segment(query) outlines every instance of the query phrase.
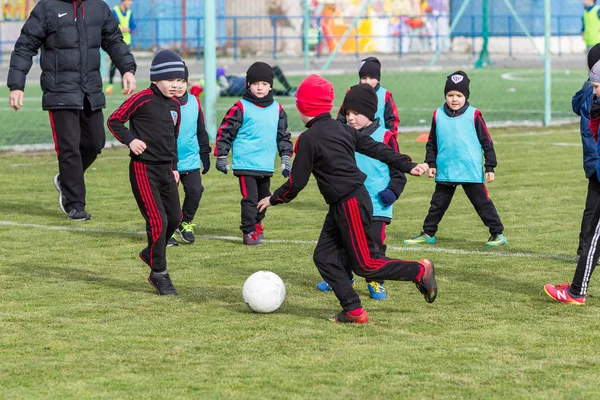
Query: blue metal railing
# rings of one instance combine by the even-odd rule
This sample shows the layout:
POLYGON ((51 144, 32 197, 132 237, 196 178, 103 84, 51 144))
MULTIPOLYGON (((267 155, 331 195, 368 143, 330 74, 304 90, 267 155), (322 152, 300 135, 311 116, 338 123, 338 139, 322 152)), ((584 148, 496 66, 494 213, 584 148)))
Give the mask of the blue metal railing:
MULTIPOLYGON (((233 58, 238 59, 244 50, 243 45, 245 41, 259 42, 264 41, 272 41, 271 52, 274 59, 278 58, 278 45, 283 40, 304 42, 299 28, 297 34, 283 34, 280 25, 287 24, 300 27, 303 21, 303 16, 225 16, 217 18, 220 27, 216 40, 221 49, 230 51, 233 58), (247 25, 250 21, 253 29, 250 33, 246 27, 242 32, 239 26, 243 23, 247 25)), ((136 18, 138 28, 133 38, 132 48, 142 50, 148 50, 167 47, 185 50, 201 58, 203 43, 203 17, 185 17, 185 35, 182 31, 183 19, 178 17, 136 18)), ((447 31, 452 15, 441 15, 413 16, 400 15, 390 16, 399 21, 395 32, 387 35, 360 35, 357 30, 348 40, 357 41, 364 39, 392 39, 399 57, 411 50, 404 48, 403 42, 408 39, 433 40, 437 48, 447 34, 439 33, 447 31), (428 28, 412 31, 401 22, 411 18, 421 18, 428 28), (441 30, 441 23, 445 23, 445 27, 441 30)), ((490 15, 488 21, 491 37, 507 37, 509 55, 513 55, 513 38, 526 35, 515 22, 514 15, 490 15)), ((581 35, 581 15, 559 15, 552 18, 552 36, 559 37, 581 35)), ((472 42, 472 54, 476 54, 476 39, 481 36, 482 15, 464 16, 452 37, 470 37, 472 42)), ((540 15, 521 15, 520 17, 529 28, 532 36, 543 36, 543 25, 539 24, 540 15)), ((313 50, 317 58, 321 56, 324 44, 329 39, 340 39, 343 35, 325 35, 319 28, 318 43, 313 50)), ((2 62, 3 51, 14 45, 14 40, 7 40, 0 36, 0 63, 2 62)), ((318 26, 327 19, 339 19, 333 16, 328 17, 320 16, 310 20, 318 26)), ((3 30, 1 25, 9 23, 19 27, 14 21, 0 21, 0 34, 3 30)), ((558 41, 558 52, 562 54, 561 41, 558 41)), ((359 45, 354 53, 360 57, 359 45)), ((364 20, 370 17, 360 17, 364 20)))

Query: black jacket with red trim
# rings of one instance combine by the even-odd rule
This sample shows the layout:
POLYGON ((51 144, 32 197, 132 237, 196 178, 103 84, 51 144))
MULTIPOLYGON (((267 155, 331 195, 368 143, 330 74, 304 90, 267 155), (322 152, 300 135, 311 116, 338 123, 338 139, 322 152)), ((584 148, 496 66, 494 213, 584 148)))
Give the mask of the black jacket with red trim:
MULTIPOLYGON (((385 102, 384 117, 385 128, 393 132, 398 132, 398 128, 400 123, 400 119, 395 102, 394 101, 391 92, 386 90, 385 102)), ((347 123, 345 112, 342 105, 338 111, 337 120, 345 124, 347 123)), ((376 91, 381 87, 378 83, 374 89, 376 91)))
POLYGON ((158 164, 173 163, 173 169, 176 170, 177 160, 177 139, 181 119, 180 104, 175 98, 168 98, 163 95, 156 85, 152 83, 150 87, 133 95, 111 114, 107 122, 108 128, 118 141, 128 146, 135 138, 143 141, 147 147, 145 151, 139 155, 130 152, 130 157, 137 161, 150 164, 158 164), (129 130, 124 124, 129 120, 129 130))
POLYGON ((23 26, 11 56, 7 84, 10 90, 24 90, 27 75, 32 65, 32 59, 41 47, 40 66, 42 70, 40 84, 43 92, 42 101, 42 109, 83 109, 85 97, 89 102, 92 110, 97 110, 105 107, 105 99, 100 71, 100 48, 104 49, 121 73, 135 72, 136 64, 127 44, 125 44, 117 21, 108 5, 102 0, 44 0, 37 3, 23 26))
MULTIPOLYGON (((474 118, 474 123, 478 138, 483 150, 484 156, 484 162, 485 172, 494 172, 494 169, 497 165, 496 153, 495 152, 492 140, 480 110, 476 110, 474 118)), ((436 160, 438 151, 437 146, 436 128, 435 117, 436 110, 433 115, 432 123, 426 147, 426 156, 425 161, 429 166, 431 168, 436 168, 436 160)), ((443 107, 445 113, 450 117, 457 117, 463 114, 469 106, 469 102, 465 102, 465 105, 458 110, 454 111, 445 103, 443 107)))
MULTIPOLYGON (((201 103, 198 98, 198 104, 199 112, 197 124, 197 136, 198 142, 200 149, 200 154, 210 154, 212 151, 208 134, 206 130, 204 113, 201 107, 201 103)), ((178 99, 181 106, 186 105, 189 100, 190 93, 187 90, 182 97, 178 99)))
MULTIPOLYGON (((216 143, 214 153, 215 157, 224 156, 228 155, 244 119, 244 111, 241 101, 237 101, 227 112, 217 132, 216 143)), ((277 148, 280 156, 292 156, 293 152, 293 145, 291 141, 291 135, 288 129, 288 120, 287 115, 280 103, 279 105, 279 118, 277 132, 277 148)), ((243 175, 256 176, 271 176, 274 174, 262 171, 236 170, 233 172, 237 176, 243 175)), ((253 99, 247 98, 248 102, 253 99)))
MULTIPOLYGON (((398 199, 403 191, 407 182, 407 179, 405 173, 395 168, 390 168, 390 181, 387 188, 393 192, 398 199)), ((397 138, 397 132, 395 132, 388 130, 385 134, 383 143, 387 145, 395 151, 400 153, 397 138)), ((372 124, 358 131, 362 134, 366 134, 370 136, 379 128, 380 124, 379 118, 372 122, 372 124)))
POLYGON ((357 189, 364 185, 366 176, 357 166, 354 153, 358 152, 386 163, 392 168, 396 168, 404 172, 410 172, 416 165, 408 155, 400 154, 388 146, 372 139, 370 135, 361 134, 354 129, 331 118, 330 113, 324 113, 314 118, 306 125, 308 129, 299 136, 296 142, 295 155, 290 177, 281 187, 276 190, 270 199, 271 205, 286 203, 294 199, 307 184, 312 172, 316 180, 319 189, 327 204, 332 204, 345 200, 357 189))

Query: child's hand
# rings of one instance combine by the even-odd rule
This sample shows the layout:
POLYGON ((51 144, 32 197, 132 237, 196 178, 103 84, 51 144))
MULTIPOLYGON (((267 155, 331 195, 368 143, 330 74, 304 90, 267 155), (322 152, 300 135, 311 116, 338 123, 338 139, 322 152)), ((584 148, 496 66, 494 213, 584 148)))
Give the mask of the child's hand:
POLYGON ((261 212, 271 205, 270 201, 270 197, 266 197, 262 199, 261 199, 258 204, 257 207, 259 212, 261 212))
POLYGON ((485 175, 485 181, 489 183, 494 182, 495 178, 495 173, 493 172, 486 172, 485 175))
POLYGON ((226 174, 227 174, 230 169, 230 167, 228 163, 227 156, 218 156, 215 164, 215 168, 220 171, 226 174))
POLYGON ((429 169, 428 164, 424 163, 420 164, 417 164, 417 166, 413 168, 410 172, 411 175, 416 176, 420 176, 424 173, 429 169))
POLYGON ((129 147, 131 150, 135 155, 139 155, 143 153, 147 147, 145 143, 139 139, 135 139, 130 142, 129 147))
POLYGON ((281 165, 282 175, 286 178, 288 178, 290 174, 291 170, 291 165, 290 156, 282 156, 281 159, 281 165))
POLYGON ((178 183, 180 178, 180 175, 178 171, 172 170, 174 171, 172 171, 175 178, 175 182, 178 183))
POLYGON ((434 178, 436 174, 436 168, 430 168, 428 171, 428 177, 430 178, 434 178))

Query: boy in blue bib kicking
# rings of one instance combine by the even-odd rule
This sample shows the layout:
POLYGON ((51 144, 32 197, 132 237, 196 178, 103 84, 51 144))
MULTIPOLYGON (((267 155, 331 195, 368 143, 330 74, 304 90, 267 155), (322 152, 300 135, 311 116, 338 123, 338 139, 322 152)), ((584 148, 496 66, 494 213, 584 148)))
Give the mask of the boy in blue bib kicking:
POLYGON ((287 115, 280 104, 273 99, 273 80, 274 74, 271 66, 263 62, 256 62, 248 68, 246 75, 246 89, 241 100, 237 101, 227 112, 217 133, 214 153, 217 158, 215 168, 227 175, 229 168, 227 156, 232 151, 232 166, 234 175, 239 178, 241 195, 241 229, 243 236, 243 245, 261 245, 265 233, 262 222, 265 216, 265 210, 258 212, 257 205, 259 200, 270 195, 270 179, 274 172, 274 164, 277 152, 281 158, 282 175, 287 178, 290 172, 293 147, 287 127, 287 115))
POLYGON ((459 70, 447 77, 444 91, 447 103, 434 111, 431 129, 426 147, 426 161, 429 165, 429 178, 435 178, 436 186, 430 204, 430 209, 424 222, 422 234, 404 241, 404 245, 425 244, 435 244, 435 235, 439 224, 450 204, 457 186, 461 185, 483 222, 488 227, 491 236, 485 246, 501 246, 507 244, 507 240, 503 232, 504 228, 493 203, 488 194, 484 181, 491 183, 495 178, 494 169, 497 165, 493 143, 480 111, 469 104, 468 100, 470 92, 469 87, 470 82, 467 74, 459 70))

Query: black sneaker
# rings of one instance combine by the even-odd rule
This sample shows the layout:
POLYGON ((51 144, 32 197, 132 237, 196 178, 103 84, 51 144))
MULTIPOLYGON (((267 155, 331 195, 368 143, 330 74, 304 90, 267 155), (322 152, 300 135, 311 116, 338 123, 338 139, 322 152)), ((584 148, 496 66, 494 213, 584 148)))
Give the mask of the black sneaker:
POLYGON ((68 216, 68 214, 64 207, 65 201, 65 199, 63 195, 62 196, 62 191, 60 183, 60 175, 56 174, 53 179, 53 183, 56 190, 58 191, 59 195, 58 200, 59 206, 63 213, 68 216))
POLYGON ((194 229, 196 225, 191 223, 186 222, 182 222, 177 232, 180 236, 181 240, 185 243, 189 243, 190 244, 195 242, 194 229))
POLYGON ((178 295, 178 294, 171 281, 170 277, 168 273, 162 274, 155 273, 152 271, 148 277, 148 281, 151 285, 155 287, 160 295, 178 295))
POLYGON ((92 219, 91 215, 84 210, 71 209, 67 214, 68 219, 75 221, 79 221, 90 220, 92 219))
POLYGON ((167 247, 178 246, 179 246, 179 244, 176 238, 175 234, 173 234, 167 241, 167 247))
POLYGON ((419 281, 415 283, 420 292, 424 295, 425 300, 429 303, 433 303, 437 296, 437 284, 436 284, 434 267, 433 262, 429 259, 425 258, 418 261, 424 267, 424 271, 423 275, 419 281))

